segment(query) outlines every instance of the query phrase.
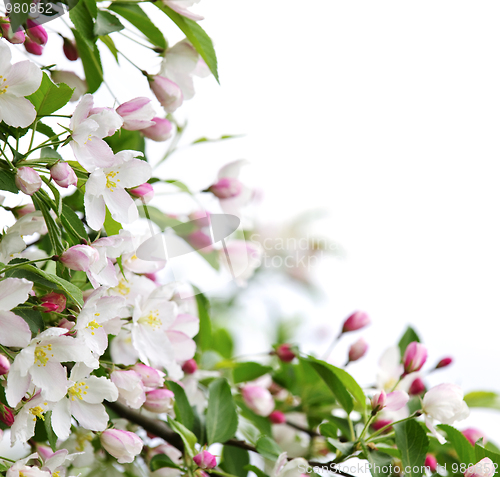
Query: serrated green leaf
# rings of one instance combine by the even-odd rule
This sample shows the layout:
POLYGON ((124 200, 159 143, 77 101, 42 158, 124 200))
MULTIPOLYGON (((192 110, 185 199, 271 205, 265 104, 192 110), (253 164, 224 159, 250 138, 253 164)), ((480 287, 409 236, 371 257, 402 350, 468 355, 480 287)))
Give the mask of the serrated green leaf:
POLYGON ((405 471, 406 477, 421 477, 426 456, 429 445, 429 441, 423 428, 416 420, 409 420, 394 426, 396 435, 396 444, 401 453, 401 458, 405 471))
POLYGON ((326 423, 322 423, 319 427, 319 430, 320 434, 324 436, 324 437, 336 439, 338 438, 338 427, 332 422, 324 422, 326 423))
POLYGON ((209 386, 209 393, 207 413, 206 417, 207 439, 209 445, 218 442, 222 443, 233 437, 237 429, 238 421, 235 404, 231 393, 231 389, 226 379, 220 378, 211 382, 209 386))
POLYGON ((467 439, 460 431, 453 427, 449 425, 442 424, 437 426, 438 428, 442 430, 446 433, 447 441, 452 445, 456 452, 460 460, 460 462, 469 465, 475 464, 474 457, 474 448, 467 439))
POLYGON ((249 464, 250 460, 249 452, 247 450, 232 446, 224 445, 222 451, 222 460, 220 466, 224 471, 228 473, 237 477, 246 477, 248 472, 244 468, 249 464))
POLYGON ((263 375, 272 371, 272 367, 268 366, 264 366, 259 363, 253 362, 244 362, 240 363, 238 362, 233 370, 233 379, 235 384, 243 382, 251 381, 263 375))
POLYGON ((176 420, 180 422, 189 429, 192 430, 194 422, 194 416, 192 408, 188 400, 184 390, 180 385, 172 381, 166 381, 167 388, 173 392, 175 396, 174 403, 174 408, 176 420))
MULTIPOLYGON (((89 93, 93 93, 98 90, 103 81, 103 72, 98 46, 92 43, 89 45, 88 41, 86 41, 83 35, 77 30, 73 29, 73 32, 80 57, 82 61, 89 93)), ((75 10, 75 8, 70 11, 75 10)))
POLYGON ((79 0, 69 13, 70 18, 78 32, 79 40, 77 42, 77 46, 80 56, 81 56, 79 41, 80 42, 85 44, 87 49, 93 50, 95 44, 96 38, 94 34, 94 23, 93 19, 96 15, 97 7, 94 11, 95 2, 88 2, 83 0, 79 0))
POLYGON ((68 233, 73 239, 72 245, 75 245, 81 243, 81 240, 90 240, 84 226, 81 220, 71 208, 65 204, 62 204, 62 211, 61 220, 63 225, 68 233))
POLYGON ((500 454, 497 453, 490 450, 486 449, 478 442, 479 443, 476 443, 474 447, 475 455, 475 463, 479 462, 481 460, 486 457, 490 458, 495 465, 496 463, 496 468, 495 470, 499 468, 500 466, 500 454))
POLYGON ((104 10, 98 10, 97 15, 94 27, 94 36, 100 36, 107 35, 113 32, 120 31, 124 29, 123 25, 117 17, 109 12, 104 10))
POLYGON ((173 462, 169 456, 165 454, 156 454, 151 460, 149 464, 149 468, 153 472, 161 468, 170 468, 181 469, 181 467, 173 462))
POLYGON ((259 454, 265 458, 271 460, 276 460, 283 451, 275 441, 271 437, 267 436, 261 436, 258 440, 256 444, 256 448, 259 454))
POLYGON ((478 408, 486 408, 500 410, 500 397, 497 393, 493 392, 481 391, 475 391, 469 393, 465 395, 464 399, 469 407, 478 408))
POLYGON ((185 446, 185 450, 191 458, 195 456, 195 446, 197 442, 196 436, 188 429, 183 425, 177 421, 173 420, 170 416, 167 416, 169 426, 177 433, 179 434, 185 446))
POLYGON ((99 40, 107 46, 107 47, 113 55, 117 63, 119 64, 118 51, 114 42, 112 38, 108 35, 101 35, 103 36, 99 36, 99 40))
POLYGON ((211 324, 209 313, 209 302, 207 298, 195 287, 195 297, 197 305, 199 321, 200 321, 199 331, 195 338, 197 344, 197 348, 201 351, 211 349, 212 341, 211 342, 212 337, 211 324))
POLYGON ((68 103, 73 93, 73 89, 63 83, 56 85, 44 71, 42 81, 40 86, 36 92, 27 97, 35 107, 38 116, 50 115, 61 108, 68 103))

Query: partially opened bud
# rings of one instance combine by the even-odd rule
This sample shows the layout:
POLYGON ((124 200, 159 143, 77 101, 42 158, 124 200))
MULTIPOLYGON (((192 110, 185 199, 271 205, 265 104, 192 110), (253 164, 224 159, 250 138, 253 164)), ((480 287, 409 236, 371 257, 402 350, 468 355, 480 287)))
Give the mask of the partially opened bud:
POLYGON ((413 372, 419 371, 425 363, 427 358, 427 350, 425 346, 415 341, 409 344, 406 349, 404 355, 403 359, 404 369, 405 374, 409 374, 413 372))
POLYGON ((143 446, 143 442, 135 433, 127 431, 115 429, 108 429, 101 433, 100 440, 102 445, 106 451, 118 460, 118 463, 130 463, 134 461, 136 455, 138 455, 141 451, 143 446))
POLYGON ((446 367, 452 364, 453 360, 451 357, 445 357, 438 362, 435 368, 436 369, 446 367))
POLYGON ((133 196, 141 199, 146 204, 152 200, 154 196, 154 190, 152 185, 148 183, 143 184, 131 189, 129 189, 129 193, 133 196))
POLYGON ((368 345, 366 341, 362 338, 361 338, 353 344, 351 346, 349 349, 348 357, 350 362, 359 360, 361 358, 365 355, 368 349, 368 345))
POLYGON ((409 397, 407 393, 403 391, 394 391, 388 394, 387 395, 383 389, 381 392, 374 395, 371 402, 372 406, 372 414, 374 415, 384 409, 388 411, 396 411, 400 409, 405 406, 409 399, 409 397))
POLYGON ((154 389, 154 390, 146 392, 146 400, 142 406, 147 410, 156 413, 168 413, 172 411, 173 407, 173 403, 174 393, 167 389, 154 389))
POLYGON ((156 117, 153 117, 152 120, 155 124, 146 128, 141 130, 141 131, 144 136, 157 142, 161 142, 169 139, 172 135, 172 131, 173 127, 171 122, 168 119, 156 117))
POLYGON ((43 46, 33 41, 29 38, 26 38, 24 42, 24 46, 27 52, 32 54, 38 56, 42 55, 43 51, 43 46))
POLYGON ((0 29, 3 37, 8 41, 13 44, 19 44, 24 43, 25 39, 24 32, 20 29, 14 33, 11 27, 10 22, 3 19, 0 25, 0 29))
POLYGON ((13 410, 10 408, 0 403, 0 421, 4 423, 6 426, 11 427, 15 420, 13 410))
POLYGON ((75 42, 70 40, 66 38, 64 38, 63 51, 67 59, 71 61, 76 61, 79 57, 78 51, 75 42))
POLYGON ((111 373, 110 378, 113 383, 118 388, 119 396, 118 401, 125 404, 133 409, 139 409, 144 403, 146 398, 144 386, 140 375, 133 370, 116 370, 111 373))
POLYGON ((155 75, 150 82, 150 86, 156 97, 167 113, 173 113, 179 107, 180 107, 183 101, 183 97, 182 92, 178 85, 172 81, 162 76, 155 75))
POLYGON ((216 459, 214 455, 213 455, 209 452, 205 450, 204 450, 195 456, 194 456, 193 460, 200 468, 205 469, 212 469, 216 467, 217 465, 216 459))
POLYGON ((464 474, 464 477, 492 477, 495 473, 496 467, 490 458, 486 457, 481 460, 475 465, 467 468, 464 474))
POLYGON ((50 168, 50 174, 53 180, 61 187, 66 188, 72 185, 76 186, 78 181, 77 177, 72 167, 68 163, 64 162, 59 162, 50 168))
POLYGON ((482 438, 483 440, 483 444, 486 444, 487 440, 486 437, 483 432, 475 428, 468 428, 461 431, 462 433, 471 444, 474 445, 478 440, 482 438))
POLYGON ((422 379, 420 378, 416 378, 412 383, 409 389, 409 394, 412 395, 419 395, 423 393, 424 392, 426 388, 424 383, 422 379))
POLYGON ((206 233, 201 230, 196 230, 188 235, 185 240, 196 250, 208 249, 204 252, 213 251, 212 244, 212 240, 210 236, 206 233), (210 249, 207 248, 210 247, 210 249))
POLYGON ((83 271, 88 271, 91 265, 93 265, 99 258, 99 254, 97 250, 92 247, 85 245, 76 245, 71 247, 60 256, 59 261, 65 265, 68 268, 72 270, 83 271))
POLYGON ((294 352, 292 351, 291 346, 290 344, 280 344, 276 349, 276 354, 280 360, 287 363, 293 361, 293 360, 296 356, 294 352))
POLYGON ((24 193, 28 195, 32 195, 40 189, 42 184, 42 181, 38 173, 30 167, 24 166, 17 169, 15 179, 15 183, 18 188, 24 193))
POLYGON ((436 472, 437 468, 437 460, 435 456, 431 454, 427 454, 425 461, 424 466, 429 468, 432 473, 436 472))
POLYGON ((198 368, 196 361, 193 359, 188 359, 182 366, 182 370, 187 374, 193 374, 198 368))
POLYGON ((269 420, 274 424, 282 424, 286 422, 286 417, 284 413, 280 411, 273 411, 269 416, 269 420))
POLYGON ((241 192, 243 188, 242 184, 237 178, 231 177, 224 177, 220 179, 219 178, 218 182, 210 186, 207 190, 213 194, 220 199, 224 199, 231 198, 238 196, 241 192))
POLYGON ((12 211, 16 217, 17 218, 23 217, 23 216, 36 211, 35 206, 31 203, 25 205, 13 208, 12 211))
POLYGON ((258 415, 263 416, 268 416, 273 410, 275 405, 274 400, 272 396, 268 390, 262 387, 258 386, 247 385, 243 388, 241 392, 245 403, 250 409, 258 415))
POLYGON ((46 44, 48 40, 48 35, 44 27, 38 24, 29 18, 26 22, 27 28, 26 32, 31 40, 37 44, 42 46, 46 44))
POLYGON ((132 368, 140 377, 145 387, 150 388, 157 388, 163 386, 165 373, 149 366, 145 365, 141 363, 137 363, 132 368))
POLYGON ((8 373, 10 368, 10 362, 6 356, 2 355, 0 355, 0 375, 4 375, 8 373))
MULTIPOLYGON (((377 431, 391 424, 392 422, 391 420, 385 419, 379 419, 381 420, 374 421, 371 425, 372 428, 376 431, 377 431)), ((389 432, 392 430, 392 426, 387 428, 384 432, 385 433, 389 432)))
POLYGON ((66 297, 64 294, 53 292, 41 297, 42 305, 43 306, 50 304, 57 306, 53 311, 55 311, 59 313, 63 311, 66 307, 66 297))
POLYGON ((121 104, 115 111, 123 118, 123 129, 129 130, 131 131, 140 130, 156 125, 152 120, 155 114, 154 108, 152 107, 150 98, 139 97, 121 104))
POLYGON ((347 318, 343 324, 342 333, 358 330, 367 326, 371 323, 371 321, 367 313, 360 311, 356 311, 347 318))

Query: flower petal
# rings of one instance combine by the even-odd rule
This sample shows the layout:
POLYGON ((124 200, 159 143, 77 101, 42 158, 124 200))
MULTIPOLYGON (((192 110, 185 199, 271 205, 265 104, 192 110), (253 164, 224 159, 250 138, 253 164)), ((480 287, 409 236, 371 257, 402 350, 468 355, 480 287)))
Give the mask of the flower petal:
POLYGON ((47 400, 56 402, 64 397, 68 388, 68 382, 66 373, 66 369, 59 363, 50 361, 43 365, 33 366, 30 371, 32 382, 42 390, 42 396, 47 400))
POLYGON ((82 427, 89 430, 98 432, 103 431, 106 429, 109 417, 103 405, 101 404, 90 404, 81 400, 71 401, 71 413, 77 420, 82 427))
POLYGON ((71 421, 70 402, 68 398, 64 398, 57 403, 53 409, 51 421, 52 427, 56 435, 61 439, 66 439, 70 436, 71 421))
POLYGON ((0 327, 1 331, 0 338, 0 344, 9 347, 24 347, 28 345, 31 339, 31 332, 27 323, 23 319, 12 312, 8 311, 0 311, 0 327))
POLYGON ((94 230, 100 230, 104 223, 106 211, 104 197, 92 195, 86 191, 84 198, 86 219, 87 219, 87 224, 94 230))
POLYGON ((36 111, 32 103, 24 97, 17 97, 8 93, 0 95, 0 120, 3 120, 7 124, 14 127, 27 127, 33 123, 36 117, 36 111))
POLYGON ((112 189, 106 188, 103 195, 106 204, 114 220, 120 223, 130 224, 138 219, 138 210, 133 200, 125 190, 120 188, 114 188, 112 189))
POLYGON ((116 386, 110 380, 103 377, 90 376, 89 378, 85 379, 86 384, 88 385, 88 389, 86 389, 87 394, 83 396, 83 400, 88 403, 93 404, 97 404, 101 403, 104 399, 110 402, 115 402, 118 398, 118 391, 116 386))
POLYGON ((151 166, 145 161, 138 159, 132 159, 122 164, 119 168, 120 186, 124 188, 129 188, 138 186, 148 181, 152 174, 151 166))
POLYGON ((35 92, 40 86, 42 79, 42 71, 35 64, 28 60, 20 62, 13 65, 6 77, 6 84, 9 86, 8 93, 16 96, 26 96, 35 92))

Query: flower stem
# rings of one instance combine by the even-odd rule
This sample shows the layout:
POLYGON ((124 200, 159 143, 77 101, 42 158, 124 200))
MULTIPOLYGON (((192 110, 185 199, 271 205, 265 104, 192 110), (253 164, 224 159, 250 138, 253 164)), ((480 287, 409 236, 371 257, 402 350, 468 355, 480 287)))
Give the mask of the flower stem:
POLYGON ((418 410, 408 417, 391 423, 383 427, 370 436, 366 441, 366 442, 370 441, 381 434, 386 430, 391 427, 395 425, 415 418, 420 416, 423 412, 420 410, 418 410))
POLYGON ((333 340, 329 346, 327 350, 322 357, 323 360, 327 360, 334 348, 337 343, 340 339, 343 333, 341 331, 333 340))
POLYGON ((42 258, 33 260, 20 262, 10 266, 7 266, 1 270, 0 269, 0 274, 5 273, 5 272, 22 266, 39 262, 44 261, 52 260, 53 257, 45 257, 47 258, 42 258))
MULTIPOLYGON (((3 352, 5 354, 12 360, 14 360, 14 358, 7 350, 3 345, 0 345, 0 348, 3 352)), ((3 459, 3 457, 0 457, 1 458, 3 459)))

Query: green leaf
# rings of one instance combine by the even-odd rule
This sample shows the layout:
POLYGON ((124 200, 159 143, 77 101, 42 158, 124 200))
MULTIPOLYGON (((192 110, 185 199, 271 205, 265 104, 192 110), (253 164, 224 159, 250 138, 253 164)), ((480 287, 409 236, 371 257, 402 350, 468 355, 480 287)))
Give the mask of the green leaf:
POLYGON ((149 18, 139 5, 135 4, 114 2, 107 8, 118 14, 130 23, 145 35, 152 44, 162 49, 167 49, 167 43, 162 33, 149 18))
POLYGON ((192 430, 193 429, 194 419, 193 411, 185 393, 184 389, 178 384, 172 381, 166 381, 167 388, 173 392, 175 396, 174 404, 174 408, 176 420, 180 422, 189 429, 192 430))
POLYGON ((241 396, 235 396, 235 400, 237 403, 239 410, 239 414, 244 418, 251 422, 258 430, 261 434, 265 435, 272 436, 272 430, 270 420, 266 417, 260 416, 256 414, 246 406, 241 396))
MULTIPOLYGON (((126 150, 130 150, 139 151, 143 153, 145 152, 145 140, 143 135, 138 131, 130 131, 123 129, 118 129, 116 133, 112 136, 105 138, 105 140, 109 145, 112 149, 115 154, 121 151, 126 150)), ((145 158, 139 157, 140 160, 145 158)))
POLYGON ((474 457, 474 448, 467 439, 460 431, 453 427, 449 425, 442 424, 437 426, 441 430, 445 431, 447 439, 451 444, 455 450, 460 460, 460 462, 468 465, 471 464, 471 465, 475 464, 474 457))
POLYGON ((15 183, 15 173, 11 171, 5 170, 1 170, 0 175, 0 190, 2 190, 17 194, 19 190, 15 183))
POLYGON ((108 35, 102 35, 104 36, 99 36, 99 40, 100 39, 102 43, 104 43, 113 55, 117 63, 119 63, 118 54, 118 50, 112 38, 108 35))
POLYGON ((276 460, 283 451, 279 446, 273 439, 268 436, 261 436, 258 440, 256 444, 256 448, 258 453, 264 457, 270 460, 276 460))
MULTIPOLYGON (((81 33, 78 30, 72 29, 80 57, 82 61, 89 93, 93 93, 98 90, 103 81, 103 71, 99 51, 97 45, 93 44, 90 46, 81 33)), ((71 11, 75 10, 75 6, 71 11)), ((79 3, 80 6, 81 1, 79 3)))
POLYGON ((192 144, 198 144, 206 142, 217 142, 229 139, 231 139, 243 137, 243 135, 223 135, 218 138, 211 138, 203 137, 199 138, 191 143, 192 144))
POLYGON ((9 0, 12 8, 9 16, 11 27, 14 32, 18 30, 28 18, 30 11, 31 4, 31 0, 9 0))
POLYGON ((394 426, 396 434, 396 444, 401 453, 401 458, 405 471, 405 477, 421 477, 427 451, 429 446, 429 441, 423 428, 416 420, 409 420, 394 426))
POLYGON ((51 421, 52 411, 49 411, 45 413, 44 418, 44 424, 49 444, 53 452, 56 452, 57 448, 56 444, 57 442, 57 437, 53 431, 51 421))
POLYGON ((464 399, 469 407, 478 408, 487 408, 500 410, 500 397, 497 393, 493 392, 481 391, 475 391, 469 393, 465 395, 464 399))
POLYGON ((476 443, 474 447, 475 453, 475 459, 476 463, 483 459, 483 458, 487 457, 491 459, 493 463, 497 465, 497 468, 500 467, 500 454, 484 448, 480 443, 476 443))
POLYGON ((74 25, 76 30, 78 31, 79 43, 77 39, 77 46, 80 56, 81 55, 79 42, 86 45, 87 50, 93 50, 96 39, 94 32, 94 19, 97 13, 96 3, 91 1, 79 0, 69 13, 70 18, 74 25))
POLYGON ((73 89, 63 83, 56 85, 44 71, 42 81, 40 86, 36 92, 27 97, 35 107, 38 116, 49 115, 58 110, 68 103, 73 93, 73 89))
POLYGON ((211 39, 197 22, 182 16, 161 2, 155 2, 156 6, 170 17, 186 36, 187 38, 204 60, 217 81, 219 82, 217 63, 217 59, 213 44, 211 39))
POLYGON ((185 449, 188 454, 191 458, 195 456, 195 446, 197 442, 196 436, 192 432, 179 422, 174 420, 169 416, 167 416, 169 426, 177 433, 179 434, 184 444, 186 449, 185 449))
POLYGON ((257 378, 263 375, 272 371, 272 367, 268 366, 264 366, 258 363, 254 362, 243 362, 241 363, 237 363, 233 371, 233 379, 235 384, 243 382, 252 381, 257 378))
POLYGON ((63 203, 61 219, 62 223, 66 230, 70 235, 73 239, 73 245, 80 244, 82 239, 89 240, 89 238, 84 226, 80 218, 76 214, 70 207, 63 203))
POLYGON ((213 330, 212 333, 213 349, 217 350, 217 351, 223 358, 230 359, 233 355, 234 343, 231 334, 224 328, 218 328, 220 329, 213 330))
POLYGON ((197 294, 195 295, 200 323, 199 331, 195 339, 197 346, 200 351, 204 351, 212 348, 212 338, 211 323, 209 315, 209 302, 207 298, 196 288, 194 290, 197 294))
POLYGON ((14 314, 23 318, 27 323, 32 333, 35 335, 39 334, 44 328, 44 323, 40 312, 31 308, 20 307, 16 307, 11 310, 14 314))
POLYGON ((110 33, 123 30, 124 26, 116 16, 107 11, 99 10, 97 13, 96 21, 94 27, 94 35, 97 36, 107 35, 110 33))
POLYGON ((266 473, 257 467, 253 465, 247 465, 246 467, 245 465, 245 470, 254 472, 257 476, 258 477, 269 477, 266 473))
POLYGON ((62 241, 61 230, 54 220, 50 212, 50 208, 58 210, 57 208, 46 192, 41 189, 41 190, 32 195, 33 204, 37 209, 41 211, 47 227, 50 240, 53 249, 57 255, 62 255, 64 248, 62 241))
POLYGON ((408 345, 412 342, 420 342, 419 336, 417 334, 413 328, 409 326, 400 340, 398 344, 401 353, 401 357, 403 356, 405 352, 408 345))
POLYGON ((107 207, 106 208, 106 212, 104 224, 104 228, 106 232, 107 235, 110 236, 119 234, 119 231, 123 228, 121 224, 113 219, 107 207))
MULTIPOLYGON (((45 124, 44 123, 38 122, 36 131, 44 135, 48 138, 52 138, 57 135, 56 134, 53 130, 52 128, 45 124)), ((50 142, 54 142, 58 140, 57 138, 50 142)))
POLYGON ((336 439, 338 438, 338 427, 332 422, 324 422, 326 423, 322 423, 319 427, 319 430, 320 434, 324 436, 324 437, 336 439))
POLYGON ((392 459, 386 455, 368 448, 364 443, 360 443, 363 449, 363 453, 367 460, 370 466, 370 472, 373 477, 387 477, 389 474, 389 472, 385 473, 383 471, 384 467, 388 470, 390 469, 389 465, 391 464, 392 459))
POLYGON ((241 449, 237 447, 224 445, 222 451, 222 461, 220 467, 226 472, 235 476, 240 477, 247 477, 248 471, 244 469, 246 468, 250 461, 249 453, 247 450, 241 449))
POLYGON ((206 417, 207 439, 209 445, 218 442, 222 443, 233 437, 237 429, 238 421, 235 404, 231 393, 231 389, 226 379, 220 378, 211 382, 209 386, 209 393, 207 413, 206 417))
POLYGON ((151 460, 149 464, 149 468, 153 472, 161 468, 166 468, 164 467, 170 468, 181 469, 181 467, 173 462, 169 456, 165 454, 156 454, 151 460))

